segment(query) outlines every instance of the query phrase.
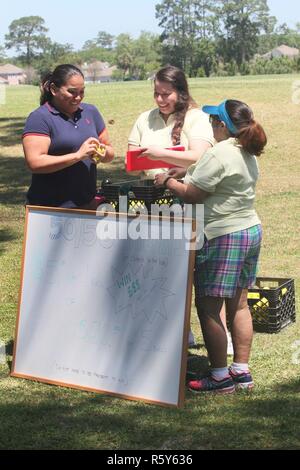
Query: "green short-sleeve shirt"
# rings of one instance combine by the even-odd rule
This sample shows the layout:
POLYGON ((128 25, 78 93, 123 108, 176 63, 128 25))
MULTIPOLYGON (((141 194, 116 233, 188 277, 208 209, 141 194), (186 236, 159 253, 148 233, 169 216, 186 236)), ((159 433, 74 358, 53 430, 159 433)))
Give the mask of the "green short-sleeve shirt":
POLYGON ((206 152, 204 156, 195 164, 189 167, 185 180, 187 184, 189 183, 211 194, 204 200, 204 219, 205 233, 208 239, 215 238, 226 234, 245 229, 260 223, 260 220, 254 208, 255 193, 255 189, 259 173, 257 162, 257 158, 244 150, 235 138, 231 138, 220 142, 206 152))

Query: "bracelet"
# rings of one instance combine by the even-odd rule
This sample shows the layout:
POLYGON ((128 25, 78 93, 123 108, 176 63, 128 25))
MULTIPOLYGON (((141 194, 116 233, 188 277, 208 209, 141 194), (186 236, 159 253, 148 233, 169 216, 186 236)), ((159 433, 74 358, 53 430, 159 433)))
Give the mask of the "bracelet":
POLYGON ((165 180, 164 179, 164 184, 163 184, 165 188, 167 188, 166 183, 172 178, 174 177, 171 176, 167 176, 165 180))

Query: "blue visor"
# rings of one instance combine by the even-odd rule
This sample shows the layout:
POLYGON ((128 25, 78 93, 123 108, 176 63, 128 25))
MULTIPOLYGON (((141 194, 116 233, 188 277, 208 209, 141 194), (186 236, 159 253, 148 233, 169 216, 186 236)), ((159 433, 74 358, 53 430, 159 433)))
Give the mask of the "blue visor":
POLYGON ((226 109, 226 103, 227 99, 220 104, 221 105, 215 106, 203 106, 202 111, 208 114, 218 116, 220 120, 224 122, 229 131, 233 134, 236 134, 238 131, 236 127, 234 125, 226 109))

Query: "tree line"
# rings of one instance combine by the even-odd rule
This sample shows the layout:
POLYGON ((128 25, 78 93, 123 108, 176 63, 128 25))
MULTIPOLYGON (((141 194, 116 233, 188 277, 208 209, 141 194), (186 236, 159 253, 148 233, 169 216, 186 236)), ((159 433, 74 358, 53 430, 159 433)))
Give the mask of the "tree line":
POLYGON ((286 73, 300 70, 300 59, 281 58, 269 62, 259 57, 282 43, 292 47, 300 48, 300 23, 296 23, 296 29, 289 29, 286 24, 278 25, 277 19, 270 15, 267 0, 162 0, 156 4, 156 18, 163 33, 158 35, 143 31, 136 40, 128 34, 113 35, 105 31, 99 31, 97 37, 87 40, 81 50, 75 51, 72 45, 53 42, 47 35, 48 31, 44 19, 38 16, 23 17, 15 20, 9 25, 9 32, 5 36, 5 45, 0 47, 0 61, 5 61, 5 50, 13 48, 19 53, 14 59, 15 63, 36 70, 40 76, 59 63, 68 62, 80 65, 98 60, 117 66, 114 79, 146 79, 161 66, 170 63, 181 68, 191 77, 200 76, 260 73, 286 73))

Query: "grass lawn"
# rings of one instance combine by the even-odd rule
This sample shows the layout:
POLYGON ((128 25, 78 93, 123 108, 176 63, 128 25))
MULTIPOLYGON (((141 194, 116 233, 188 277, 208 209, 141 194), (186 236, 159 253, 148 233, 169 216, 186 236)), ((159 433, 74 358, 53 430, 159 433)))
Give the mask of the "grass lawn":
MULTIPOLYGON (((42 384, 9 377, 19 288, 24 218, 24 198, 31 176, 25 167, 20 138, 25 119, 29 112, 38 106, 39 94, 37 87, 24 86, 12 87, 6 89, 6 105, 0 105, 0 293, 0 339, 6 346, 6 359, 0 363, 0 449, 249 449, 300 449, 300 348, 295 342, 300 340, 299 320, 275 335, 256 333, 254 337, 251 366, 256 385, 254 393, 226 396, 199 396, 186 393, 185 408, 178 410, 119 399, 104 395, 42 384)), ((296 282, 297 311, 299 312, 299 213, 300 105, 292 104, 292 83, 300 78, 296 75, 274 76, 197 79, 190 80, 191 93, 199 105, 216 104, 226 98, 240 99, 251 105, 258 120, 264 125, 269 141, 265 154, 260 159, 261 178, 258 186, 256 207, 263 223, 264 235, 259 276, 292 277, 296 282)), ((139 113, 153 106, 151 82, 129 82, 88 86, 85 101, 95 104, 104 115, 117 155, 115 161, 99 168, 99 182, 106 177, 116 180, 128 177, 122 168, 130 129, 139 113)), ((194 307, 192 313, 192 323, 199 347, 190 350, 189 370, 204 370, 207 366, 207 357, 194 307)))

